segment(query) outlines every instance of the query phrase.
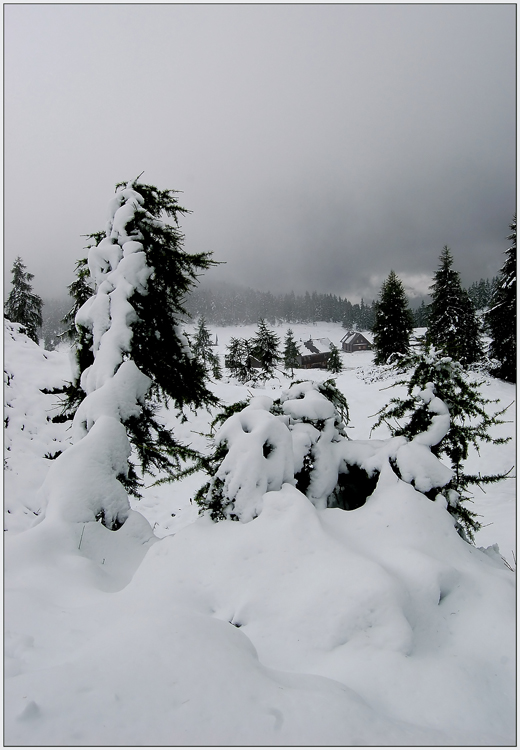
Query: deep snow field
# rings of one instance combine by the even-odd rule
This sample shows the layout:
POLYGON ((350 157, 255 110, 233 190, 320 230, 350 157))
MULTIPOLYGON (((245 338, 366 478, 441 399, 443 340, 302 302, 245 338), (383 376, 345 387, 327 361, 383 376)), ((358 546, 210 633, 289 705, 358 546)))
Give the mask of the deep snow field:
MULTIPOLYGON (((262 513, 250 523, 218 522, 199 516, 192 497, 207 478, 200 473, 172 485, 147 486, 141 501, 130 499, 136 513, 115 533, 96 523, 69 523, 45 516, 45 498, 40 488, 53 462, 47 457, 67 448, 70 429, 48 419, 57 413, 58 396, 40 391, 54 389, 71 377, 67 350, 46 353, 13 327, 5 333, 5 448, 5 744, 13 746, 133 746, 252 745, 491 746, 515 744, 515 576, 501 556, 514 568, 516 475, 475 494, 474 505, 484 525, 472 547, 459 537, 446 510, 385 470, 366 504, 354 511, 318 510, 290 484, 264 496, 262 513)), ((378 379, 371 352, 342 353, 344 371, 334 378, 350 404, 349 438, 367 440, 377 412, 399 389, 390 387, 396 376, 378 379)), ((283 374, 254 390, 228 378, 224 375, 212 388, 225 405, 254 394, 277 397, 292 381, 283 374)), ((468 461, 471 472, 494 473, 506 471, 515 464, 515 441, 503 446, 486 445, 468 461)), ((210 414, 201 411, 182 425, 173 412, 162 414, 179 438, 206 452, 210 414)), ((345 331, 337 324, 274 326, 282 341, 289 326, 298 340, 328 337, 338 346, 345 331)), ((251 338, 257 326, 210 327, 222 358, 231 337, 251 338)), ((482 392, 505 406, 515 400, 515 387, 487 377, 482 392)), ((294 379, 327 380, 331 374, 321 370, 299 370, 294 379)), ((515 435, 515 404, 508 411, 509 423, 497 428, 495 435, 515 435)), ((382 426, 371 437, 388 437, 382 426)))

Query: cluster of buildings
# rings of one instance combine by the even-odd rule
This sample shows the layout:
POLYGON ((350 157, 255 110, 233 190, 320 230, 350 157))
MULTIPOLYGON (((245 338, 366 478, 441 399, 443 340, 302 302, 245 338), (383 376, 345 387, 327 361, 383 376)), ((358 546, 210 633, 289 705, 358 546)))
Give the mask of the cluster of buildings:
MULTIPOLYGON (((299 364, 302 369, 326 368, 328 359, 330 355, 332 343, 329 338, 323 338, 313 339, 311 338, 301 344, 302 351, 299 364)), ((341 340, 341 349, 346 352, 353 352, 371 350, 373 345, 365 333, 357 331, 348 331, 341 340)))
MULTIPOLYGON (((309 338, 306 342, 300 339, 299 346, 301 352, 298 358, 298 367, 302 369, 326 369, 333 344, 329 338, 309 338)), ((341 350, 350 353, 354 352, 371 350, 373 347, 373 343, 369 338, 367 334, 356 331, 347 331, 341 340, 341 350)), ((254 356, 250 358, 250 363, 253 368, 262 369, 262 363, 254 356)), ((225 361, 226 367, 230 367, 230 360, 227 355, 225 361)), ((215 347, 218 343, 217 337, 211 345, 215 347)))

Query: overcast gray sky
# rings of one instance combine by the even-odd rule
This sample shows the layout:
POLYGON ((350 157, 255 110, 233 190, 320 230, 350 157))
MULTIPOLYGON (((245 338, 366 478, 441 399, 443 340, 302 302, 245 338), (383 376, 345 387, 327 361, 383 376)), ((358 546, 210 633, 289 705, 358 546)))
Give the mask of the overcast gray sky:
POLYGON ((65 295, 77 259, 84 255, 81 235, 103 229, 115 183, 143 174, 143 181, 183 191, 182 204, 194 212, 182 221, 188 252, 209 251, 226 264, 211 272, 212 278, 276 292, 312 290, 371 300, 392 268, 418 295, 427 291, 444 245, 450 245, 464 284, 495 275, 503 263, 509 224, 516 209, 515 84, 516 9, 514 4, 372 5, 36 5, 4 5, 4 194, 5 268, 8 282, 13 259, 19 254, 35 277, 34 289, 45 297, 65 295))

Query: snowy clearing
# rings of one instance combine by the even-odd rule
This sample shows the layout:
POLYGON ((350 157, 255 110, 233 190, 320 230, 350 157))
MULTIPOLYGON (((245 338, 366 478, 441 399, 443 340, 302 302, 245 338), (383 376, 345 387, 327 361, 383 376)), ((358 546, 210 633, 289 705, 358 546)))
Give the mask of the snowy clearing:
MULTIPOLYGON (((376 489, 363 506, 353 511, 318 509, 290 483, 262 495, 262 513, 246 524, 200 517, 192 498, 208 477, 200 473, 174 484, 148 487, 121 529, 111 532, 99 523, 52 515, 43 519, 45 495, 41 488, 54 462, 48 456, 67 450, 73 458, 68 425, 51 421, 59 398, 50 392, 71 377, 68 351, 45 352, 12 326, 5 335, 6 402, 5 541, 5 743, 18 746, 145 745, 392 745, 515 745, 515 577, 500 556, 514 566, 516 474, 482 493, 476 487, 474 504, 483 525, 471 547, 458 536, 443 505, 429 500, 391 472, 382 471, 376 489)), ((395 378, 378 379, 371 352, 341 353, 344 371, 333 378, 350 405, 349 436, 358 440, 388 438, 384 426, 370 434, 376 413, 398 390, 389 388, 395 378)), ((225 405, 253 396, 277 398, 292 382, 284 373, 255 389, 225 377, 211 387, 225 405)), ((179 439, 206 453, 211 415, 202 410, 182 425, 173 411, 163 411, 162 416, 179 439)), ((506 471, 515 464, 515 441, 503 446, 485 445, 470 457, 469 470, 479 473, 506 471)), ((338 324, 276 326, 282 339, 290 326, 297 340, 328 338, 338 346, 344 331, 338 324)), ((256 326, 212 327, 221 360, 232 337, 251 338, 256 326)), ((506 406, 515 400, 515 386, 487 377, 483 393, 506 406)), ((81 486, 59 485, 64 504, 80 494, 97 479, 89 475, 81 486)), ((328 380, 330 372, 300 369, 293 379, 328 380)), ((514 407, 496 436, 515 434, 514 407)))

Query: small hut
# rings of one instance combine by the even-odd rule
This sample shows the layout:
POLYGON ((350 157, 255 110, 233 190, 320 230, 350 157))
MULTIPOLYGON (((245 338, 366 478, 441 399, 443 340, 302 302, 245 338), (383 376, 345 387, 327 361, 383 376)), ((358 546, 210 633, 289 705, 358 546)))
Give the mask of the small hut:
POLYGON ((341 340, 341 347, 344 352, 354 352, 367 350, 371 350, 373 347, 372 343, 365 334, 357 331, 348 331, 341 340))
POLYGON ((311 339, 302 343, 305 350, 299 357, 299 366, 304 369, 326 369, 331 350, 331 341, 327 338, 311 339))

